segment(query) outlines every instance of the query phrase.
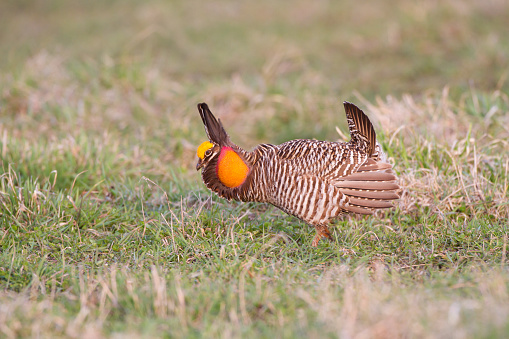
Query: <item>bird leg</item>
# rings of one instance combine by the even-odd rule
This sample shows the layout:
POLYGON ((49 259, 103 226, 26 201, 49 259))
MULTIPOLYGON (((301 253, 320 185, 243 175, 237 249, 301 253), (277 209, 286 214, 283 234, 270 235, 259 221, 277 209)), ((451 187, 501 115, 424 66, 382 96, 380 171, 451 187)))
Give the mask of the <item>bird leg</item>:
POLYGON ((332 237, 326 225, 319 225, 315 227, 317 233, 314 238, 312 242, 312 246, 316 248, 319 242, 322 238, 327 238, 332 241, 332 237))

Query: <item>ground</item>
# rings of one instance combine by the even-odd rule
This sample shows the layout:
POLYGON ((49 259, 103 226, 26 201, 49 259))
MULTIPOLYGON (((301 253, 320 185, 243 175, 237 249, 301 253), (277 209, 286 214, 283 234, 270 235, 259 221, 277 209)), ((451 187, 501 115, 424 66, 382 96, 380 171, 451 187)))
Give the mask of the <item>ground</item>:
POLYGON ((325 1, 243 2, 88 1, 86 5, 76 1, 8 0, 0 4, 0 226, 0 337, 331 337, 354 338, 434 337, 455 338, 509 336, 508 204, 509 146, 509 46, 507 22, 509 4, 505 1, 410 2, 401 0, 346 4, 325 1), (196 149, 206 138, 195 104, 206 101, 239 146, 250 149, 261 142, 277 143, 296 138, 344 140, 348 130, 341 102, 348 100, 362 108, 371 119, 404 190, 395 210, 367 217, 345 216, 331 228, 333 239, 311 247, 314 229, 268 205, 228 202, 208 192, 195 171, 196 149))

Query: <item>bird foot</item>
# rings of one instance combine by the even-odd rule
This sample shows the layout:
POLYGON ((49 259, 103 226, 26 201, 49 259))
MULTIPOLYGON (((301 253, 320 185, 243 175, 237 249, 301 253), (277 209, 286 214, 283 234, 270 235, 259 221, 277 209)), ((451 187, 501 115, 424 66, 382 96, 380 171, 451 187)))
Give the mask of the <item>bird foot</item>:
POLYGON ((315 247, 317 247, 319 242, 322 238, 327 238, 332 241, 332 237, 329 230, 327 226, 315 226, 317 233, 314 238, 312 242, 312 246, 315 247))

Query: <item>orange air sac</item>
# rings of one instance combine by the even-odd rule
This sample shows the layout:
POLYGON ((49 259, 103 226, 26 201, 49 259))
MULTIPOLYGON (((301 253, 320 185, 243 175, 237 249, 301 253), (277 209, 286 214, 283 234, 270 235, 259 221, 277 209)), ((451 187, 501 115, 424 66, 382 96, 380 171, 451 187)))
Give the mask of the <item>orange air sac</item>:
POLYGON ((240 186, 245 180, 249 172, 249 168, 239 156, 229 147, 223 147, 220 154, 217 165, 216 172, 219 179, 221 183, 228 187, 232 188, 240 186))

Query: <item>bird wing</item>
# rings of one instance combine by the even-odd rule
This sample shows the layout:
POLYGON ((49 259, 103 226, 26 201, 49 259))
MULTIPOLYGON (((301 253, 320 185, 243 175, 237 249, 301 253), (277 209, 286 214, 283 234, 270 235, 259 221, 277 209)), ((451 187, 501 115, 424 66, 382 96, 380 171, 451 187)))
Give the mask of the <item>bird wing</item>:
POLYGON ((294 176, 314 176, 334 187, 342 194, 346 196, 342 209, 352 212, 364 214, 372 214, 374 209, 393 207, 392 200, 400 198, 396 191, 400 189, 396 181, 397 179, 392 170, 392 165, 379 161, 354 147, 351 143, 335 143, 310 140, 296 140, 280 145, 278 155, 281 161, 286 163, 294 176))
POLYGON ((366 154, 358 150, 349 143, 343 143, 301 139, 297 139, 282 144, 278 146, 277 156, 279 161, 286 164, 294 175, 313 175, 327 181, 338 179, 356 171, 368 158, 366 154))

